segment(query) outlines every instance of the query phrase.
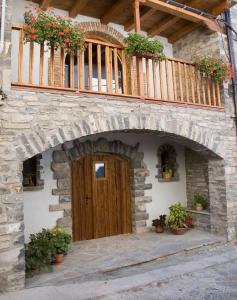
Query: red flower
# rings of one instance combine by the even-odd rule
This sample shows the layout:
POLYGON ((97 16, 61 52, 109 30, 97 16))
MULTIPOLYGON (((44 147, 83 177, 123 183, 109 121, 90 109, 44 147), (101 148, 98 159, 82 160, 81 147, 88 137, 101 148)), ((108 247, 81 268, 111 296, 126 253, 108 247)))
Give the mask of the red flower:
POLYGON ((59 32, 60 37, 61 36, 64 36, 66 34, 63 32, 59 32))
POLYGON ((59 20, 63 18, 60 16, 55 17, 59 20))
POLYGON ((66 27, 63 31, 65 33, 67 33, 69 31, 66 27))
POLYGON ((35 21, 36 19, 35 15, 34 17, 33 15, 31 18, 31 21, 35 21))
POLYGON ((53 23, 50 23, 50 27, 55 28, 56 27, 56 23, 55 22, 51 22, 53 23))
POLYGON ((33 28, 31 30, 32 35, 33 34, 37 31, 33 28))
POLYGON ((36 39, 36 35, 33 35, 33 34, 29 36, 30 40, 34 41, 36 39))
POLYGON ((70 43, 70 39, 68 38, 67 38, 63 41, 66 43, 70 43))

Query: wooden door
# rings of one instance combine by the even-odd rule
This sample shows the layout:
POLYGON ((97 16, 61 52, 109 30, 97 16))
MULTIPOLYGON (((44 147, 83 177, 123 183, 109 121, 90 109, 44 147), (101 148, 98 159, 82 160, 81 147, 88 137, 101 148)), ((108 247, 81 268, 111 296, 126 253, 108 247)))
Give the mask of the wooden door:
POLYGON ((131 232, 131 204, 129 166, 129 161, 116 155, 102 154, 96 154, 83 157, 78 160, 72 162, 71 166, 72 172, 72 200, 73 222, 73 232, 74 240, 82 240, 103 237, 131 232))

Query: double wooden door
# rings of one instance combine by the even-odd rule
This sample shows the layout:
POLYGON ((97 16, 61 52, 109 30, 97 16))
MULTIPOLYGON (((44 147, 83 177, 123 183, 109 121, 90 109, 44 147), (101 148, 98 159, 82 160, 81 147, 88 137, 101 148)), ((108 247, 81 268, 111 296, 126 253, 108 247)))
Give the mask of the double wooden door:
POLYGON ((126 233, 130 233, 132 229, 131 220, 131 200, 129 168, 129 161, 116 155, 104 154, 97 154, 82 157, 78 160, 72 161, 71 166, 72 200, 73 230, 74 241, 98 238, 108 236, 126 233))

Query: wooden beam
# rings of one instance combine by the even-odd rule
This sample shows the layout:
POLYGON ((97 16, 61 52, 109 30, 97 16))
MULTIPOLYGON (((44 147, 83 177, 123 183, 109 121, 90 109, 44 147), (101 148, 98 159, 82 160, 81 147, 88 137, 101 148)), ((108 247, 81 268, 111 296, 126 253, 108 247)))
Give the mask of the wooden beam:
MULTIPOLYGON (((172 26, 180 20, 180 18, 176 16, 169 16, 160 21, 155 25, 153 27, 148 33, 150 36, 158 35, 163 32, 167 29, 172 26)), ((200 3, 200 0, 187 0, 189 1, 185 1, 184 4, 195 7, 196 5, 197 7, 200 3)))
MULTIPOLYGON (((140 21, 143 22, 151 17, 156 11, 156 10, 149 8, 148 9, 142 12, 141 11, 140 17, 140 21)), ((134 17, 130 19, 124 24, 124 29, 127 31, 132 31, 130 30, 134 29, 134 17)))
POLYGON ((83 8, 89 3, 89 0, 76 0, 75 2, 69 11, 69 17, 74 18, 78 15, 83 8))
MULTIPOLYGON (((180 30, 173 33, 172 35, 168 36, 168 39, 170 43, 174 43, 175 42, 184 36, 190 33, 199 27, 197 23, 196 25, 195 23, 193 24, 189 24, 184 27, 180 30)), ((210 14, 217 15, 219 15, 222 11, 223 13, 223 3, 220 4, 220 5, 213 8, 210 12, 210 14)), ((224 1, 226 6, 224 6, 224 9, 229 7, 229 1, 224 1)), ((215 31, 221 31, 224 29, 218 28, 220 29, 215 31)), ((215 26, 219 26, 215 21, 215 26)), ((213 32, 213 28, 209 28, 212 30, 213 32)), ((210 25, 209 23, 208 26, 210 25)))
POLYGON ((40 6, 41 9, 45 11, 47 10, 50 5, 52 1, 53 0, 42 0, 40 6))
POLYGON ((120 14, 122 10, 127 4, 127 0, 117 0, 111 7, 100 19, 102 24, 108 24, 114 16, 120 14))
POLYGON ((231 1, 227 0, 226 1, 222 1, 219 5, 216 6, 212 9, 211 14, 215 15, 216 16, 217 16, 227 9, 227 8, 231 7, 231 1))
POLYGON ((157 35, 158 35, 164 31, 168 28, 172 26, 180 20, 180 18, 179 17, 169 16, 167 17, 166 17, 162 20, 157 23, 157 24, 153 26, 153 28, 148 31, 148 35, 152 36, 157 35))
POLYGON ((135 32, 139 33, 141 30, 140 14, 140 9, 139 0, 134 0, 134 20, 135 32))
POLYGON ((170 43, 174 43, 175 42, 184 36, 188 34, 194 30, 199 27, 199 24, 193 23, 191 24, 189 24, 184 27, 180 30, 173 33, 173 34, 168 37, 168 40, 170 43))
POLYGON ((211 23, 215 22, 205 17, 192 12, 188 11, 183 8, 177 7, 173 5, 165 3, 159 0, 140 0, 141 4, 145 5, 158 10, 178 17, 196 23, 211 23))

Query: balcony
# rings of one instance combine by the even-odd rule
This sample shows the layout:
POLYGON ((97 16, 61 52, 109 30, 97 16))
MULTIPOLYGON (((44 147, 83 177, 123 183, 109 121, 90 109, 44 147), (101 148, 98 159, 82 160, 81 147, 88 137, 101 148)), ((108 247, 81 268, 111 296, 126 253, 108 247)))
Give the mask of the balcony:
POLYGON ((19 88, 58 91, 65 93, 69 92, 77 94, 80 93, 90 93, 103 95, 107 95, 139 101, 158 103, 169 103, 202 107, 221 109, 223 108, 220 95, 220 83, 214 81, 198 72, 192 62, 182 60, 173 58, 167 58, 162 62, 146 57, 139 58, 126 56, 125 51, 121 46, 99 40, 87 39, 85 50, 72 55, 66 54, 63 48, 57 51, 50 49, 46 45, 40 46, 34 43, 24 43, 24 38, 23 27, 19 25, 14 25, 12 29, 13 31, 12 63, 13 77, 12 86, 19 88))

